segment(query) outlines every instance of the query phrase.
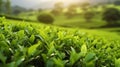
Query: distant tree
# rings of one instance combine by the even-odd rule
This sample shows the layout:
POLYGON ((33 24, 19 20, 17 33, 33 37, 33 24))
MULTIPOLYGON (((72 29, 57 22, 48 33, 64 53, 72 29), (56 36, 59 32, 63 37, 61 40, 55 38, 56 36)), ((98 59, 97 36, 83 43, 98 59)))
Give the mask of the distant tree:
POLYGON ((113 3, 116 5, 120 5, 120 1, 117 0, 113 3))
POLYGON ((57 8, 63 9, 63 2, 59 2, 55 3, 54 7, 57 8))
POLYGON ((101 2, 96 5, 100 6, 105 5, 107 3, 103 2, 101 2))
POLYGON ((46 24, 52 24, 54 22, 54 18, 51 14, 45 13, 43 13, 39 15, 38 14, 37 19, 38 21, 46 24))
POLYGON ((38 11, 39 12, 40 12, 44 9, 39 8, 38 11))
POLYGON ((75 4, 70 4, 68 7, 68 11, 64 14, 68 17, 66 18, 71 18, 75 16, 76 14, 76 8, 79 7, 75 4))
MULTIPOLYGON (((30 12, 29 11, 31 12, 35 10, 31 8, 26 11, 30 12)), ((39 10, 39 9, 38 8, 38 10, 39 10)))
POLYGON ((109 25, 116 24, 117 24, 118 21, 120 21, 120 11, 116 8, 107 8, 103 13, 103 20, 105 20, 109 25))
POLYGON ((87 10, 90 5, 90 3, 86 2, 85 2, 81 4, 81 8, 85 11, 87 10))
POLYGON ((2 8, 3 0, 0 0, 0 12, 2 12, 2 8))
POLYGON ((76 13, 76 11, 77 5, 75 4, 70 4, 68 8, 68 11, 70 11, 74 13, 76 13))
POLYGON ((87 22, 91 22, 92 18, 95 16, 95 12, 91 11, 85 11, 84 13, 84 17, 87 22))
POLYGON ((5 6, 6 8, 7 14, 10 14, 11 12, 11 4, 10 0, 6 0, 5 6))
POLYGON ((90 6, 90 3, 86 2, 85 2, 81 4, 81 7, 86 7, 90 6))
POLYGON ((59 3, 55 3, 53 10, 50 12, 55 15, 60 15, 62 13, 63 9, 63 3, 61 2, 57 2, 59 3))
POLYGON ((21 11, 21 10, 17 9, 13 11, 13 14, 17 15, 22 12, 21 11))
POLYGON ((15 5, 17 6, 13 6, 12 9, 12 14, 17 15, 21 13, 22 12, 26 12, 27 10, 28 9, 15 5))

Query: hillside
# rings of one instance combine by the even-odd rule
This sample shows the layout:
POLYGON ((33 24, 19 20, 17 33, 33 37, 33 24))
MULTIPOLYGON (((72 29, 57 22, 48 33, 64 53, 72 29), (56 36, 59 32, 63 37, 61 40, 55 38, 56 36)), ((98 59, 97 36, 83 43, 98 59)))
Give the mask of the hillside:
MULTIPOLYGON (((98 30, 107 31, 111 33, 112 32, 117 32, 115 33, 120 34, 120 24, 119 22, 118 26, 108 27, 106 26, 107 22, 102 19, 103 17, 103 15, 104 9, 102 5, 97 6, 99 7, 94 7, 87 9, 89 10, 93 10, 91 11, 95 13, 95 14, 94 16, 90 16, 92 17, 91 20, 92 21, 86 21, 86 18, 83 16, 85 16, 84 14, 84 10, 80 9, 82 8, 77 8, 76 11, 77 12, 76 15, 71 16, 73 17, 68 18, 64 11, 68 10, 66 9, 68 8, 64 8, 62 13, 59 15, 54 15, 51 13, 51 9, 49 10, 34 11, 20 13, 17 17, 18 17, 31 20, 37 21, 37 16, 43 13, 48 13, 53 15, 54 21, 53 25, 64 27, 78 28, 87 29, 98 30)), ((108 4, 110 5, 106 5, 105 8, 117 8, 119 11, 120 6, 112 5, 114 4, 108 4)))
POLYGON ((100 32, 96 30, 88 30, 84 29, 84 30, 77 29, 65 28, 48 25, 41 24, 35 23, 28 23, 23 21, 7 20, 3 18, 0 18, 0 67, 32 67, 30 66, 39 67, 79 67, 77 66, 86 67, 119 67, 120 65, 120 53, 119 55, 120 47, 120 40, 118 35, 114 33, 104 32, 100 32), (101 33, 103 33, 106 35, 101 35, 101 33), (114 39, 109 39, 112 38, 114 39))

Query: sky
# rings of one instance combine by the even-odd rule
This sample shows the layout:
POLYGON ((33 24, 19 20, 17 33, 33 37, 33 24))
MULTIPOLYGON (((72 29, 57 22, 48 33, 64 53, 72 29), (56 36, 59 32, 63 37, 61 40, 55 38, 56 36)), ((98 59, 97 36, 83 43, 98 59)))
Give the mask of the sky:
MULTIPOLYGON (((11 0, 12 4, 12 5, 16 5, 26 8, 47 8, 54 7, 52 6, 56 3, 54 2, 64 2, 62 3, 66 4, 77 2, 80 2, 89 1, 93 4, 95 2, 100 2, 111 1, 109 0, 11 0)), ((112 1, 113 1, 114 0, 112 0, 112 1)))
POLYGON ((43 0, 11 0, 12 5, 18 5, 24 7, 31 7, 35 5, 41 3, 39 2, 43 2, 43 0))
POLYGON ((25 8, 33 8, 33 7, 37 7, 39 5, 40 7, 48 7, 55 3, 55 2, 64 2, 65 4, 72 3, 72 2, 78 2, 78 1, 82 1, 82 0, 11 0, 12 5, 18 5, 22 7, 25 7, 25 8), (40 5, 41 4, 41 5, 40 5), (43 5, 43 6, 42 6, 43 5))

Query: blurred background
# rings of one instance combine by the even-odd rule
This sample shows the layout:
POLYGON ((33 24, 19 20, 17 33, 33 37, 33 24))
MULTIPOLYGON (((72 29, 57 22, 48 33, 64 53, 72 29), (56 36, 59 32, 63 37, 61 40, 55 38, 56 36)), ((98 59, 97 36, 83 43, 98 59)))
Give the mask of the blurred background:
POLYGON ((107 31, 114 32, 118 34, 120 34, 120 1, 118 0, 0 0, 0 16, 4 16, 8 19, 10 20, 25 21, 37 23, 43 23, 48 24, 65 27, 75 28, 90 29, 94 29, 107 31))

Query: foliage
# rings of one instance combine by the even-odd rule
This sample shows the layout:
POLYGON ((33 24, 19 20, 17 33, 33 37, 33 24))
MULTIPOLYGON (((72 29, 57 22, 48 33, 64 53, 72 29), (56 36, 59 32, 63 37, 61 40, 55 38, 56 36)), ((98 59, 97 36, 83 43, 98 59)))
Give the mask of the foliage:
POLYGON ((56 16, 60 15, 63 11, 63 3, 62 2, 58 2, 54 4, 54 8, 52 9, 51 13, 56 16))
POLYGON ((120 1, 118 0, 117 0, 113 3, 116 5, 120 5, 120 1))
POLYGON ((80 6, 82 9, 82 10, 86 11, 88 8, 89 7, 91 6, 90 3, 86 2, 82 3, 81 2, 80 6))
POLYGON ((70 11, 68 11, 63 14, 69 19, 73 18, 76 14, 77 13, 70 11))
POLYGON ((54 22, 54 18, 51 14, 43 13, 37 16, 38 21, 44 23, 48 24, 52 24, 54 22))
POLYGON ((85 2, 80 5, 82 7, 86 7, 90 6, 90 3, 89 2, 85 2))
POLYGON ((20 18, 14 16, 4 15, 0 14, 0 17, 5 17, 7 19, 13 20, 26 21, 33 22, 33 20, 26 19, 20 18))
POLYGON ((10 0, 6 0, 5 6, 6 8, 7 14, 10 14, 11 12, 11 4, 10 0))
POLYGON ((93 11, 85 11, 84 13, 84 17, 87 22, 91 22, 91 21, 95 15, 95 12, 93 11))
POLYGON ((2 6, 3 2, 4 1, 0 0, 0 14, 2 11, 2 6))
POLYGON ((23 12, 26 13, 24 12, 30 11, 25 8, 18 6, 13 6, 12 9, 12 14, 14 15, 18 15, 23 12))
POLYGON ((68 18, 71 18, 75 16, 77 14, 76 11, 77 5, 75 4, 70 4, 68 7, 68 9, 66 13, 65 12, 65 16, 68 18))
POLYGON ((51 13, 56 16, 60 15, 62 13, 61 9, 54 9, 50 11, 52 12, 51 13))
POLYGON ((0 14, 10 14, 11 12, 11 4, 10 0, 0 0, 0 14))
POLYGON ((108 24, 112 25, 113 24, 117 24, 117 20, 118 22, 120 19, 119 20, 120 16, 120 11, 116 8, 107 8, 103 13, 103 20, 105 20, 108 24))
POLYGON ((79 67, 77 66, 84 67, 119 67, 120 63, 119 64, 120 53, 119 55, 120 47, 120 42, 116 40, 115 41, 111 41, 95 35, 91 35, 88 33, 81 32, 80 30, 74 29, 69 29, 67 30, 63 28, 54 27, 37 24, 29 23, 24 23, 6 22, 4 18, 1 18, 0 21, 1 21, 0 24, 0 67, 32 67, 30 66, 39 67, 79 67))

